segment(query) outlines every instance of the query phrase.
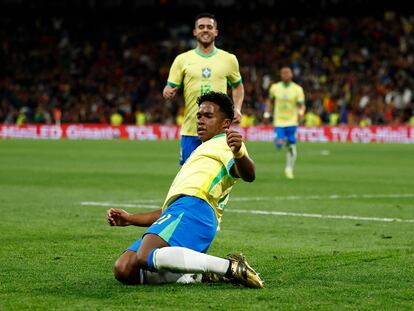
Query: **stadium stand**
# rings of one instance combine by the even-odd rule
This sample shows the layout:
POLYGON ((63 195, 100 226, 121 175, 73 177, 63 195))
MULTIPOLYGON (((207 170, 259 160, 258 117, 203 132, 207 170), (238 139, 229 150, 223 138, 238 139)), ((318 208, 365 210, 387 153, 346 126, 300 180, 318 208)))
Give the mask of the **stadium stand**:
MULTIPOLYGON (((122 7, 119 1, 60 2, 46 1, 32 5, 34 14, 18 14, 24 1, 1 1, 0 31, 0 124, 53 123, 57 120, 67 123, 110 123, 112 118, 127 124, 149 123, 174 124, 182 112, 182 98, 170 103, 164 101, 161 95, 172 59, 179 53, 196 45, 192 36, 192 14, 166 14, 176 2, 166 1, 126 1, 122 7), (136 14, 125 14, 125 3, 133 7, 136 14), (59 6, 52 14, 44 14, 43 8, 59 6), (158 12, 156 20, 147 16, 158 12), (96 11, 93 19, 87 12, 96 11), (75 14, 79 8, 83 10, 83 14, 75 14), (108 14, 114 7, 116 13, 108 14)), ((335 1, 335 11, 329 9, 330 1, 326 1, 325 11, 313 16, 296 16, 278 1, 266 1, 251 15, 229 15, 231 11, 242 12, 241 4, 231 0, 212 7, 194 7, 193 1, 179 1, 181 9, 185 3, 192 6, 193 11, 210 10, 218 15, 220 34, 216 45, 232 52, 238 56, 246 91, 244 106, 255 123, 261 123, 268 86, 277 78, 278 69, 283 65, 291 65, 297 81, 305 88, 307 109, 313 114, 307 119, 324 124, 379 125, 400 125, 414 121, 414 14, 409 11, 389 11, 379 6, 375 12, 369 11, 366 1, 359 1, 362 9, 357 16, 353 16, 351 7, 346 6, 346 1, 335 1), (273 16, 266 11, 266 5, 278 12, 273 16)), ((298 4, 305 5, 300 1, 293 1, 290 5, 298 4)))

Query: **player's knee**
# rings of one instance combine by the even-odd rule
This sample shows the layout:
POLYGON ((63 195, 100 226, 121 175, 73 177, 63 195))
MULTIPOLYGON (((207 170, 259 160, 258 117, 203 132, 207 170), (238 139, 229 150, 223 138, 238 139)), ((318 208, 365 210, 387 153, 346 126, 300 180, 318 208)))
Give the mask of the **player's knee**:
POLYGON ((118 260, 115 264, 113 272, 114 272, 114 277, 120 282, 126 284, 129 278, 130 274, 129 268, 128 270, 126 266, 127 265, 120 263, 118 260))
POLYGON ((137 275, 134 275, 134 273, 137 270, 133 268, 131 264, 130 264, 124 260, 119 259, 115 262, 113 273, 114 271, 114 277, 120 282, 124 284, 135 284, 136 282, 137 275))
POLYGON ((275 142, 275 145, 277 149, 279 149, 283 148, 284 144, 285 146, 285 141, 281 139, 277 139, 275 142))
POLYGON ((288 141, 287 143, 287 147, 290 149, 294 149, 296 145, 296 143, 292 141, 288 141))

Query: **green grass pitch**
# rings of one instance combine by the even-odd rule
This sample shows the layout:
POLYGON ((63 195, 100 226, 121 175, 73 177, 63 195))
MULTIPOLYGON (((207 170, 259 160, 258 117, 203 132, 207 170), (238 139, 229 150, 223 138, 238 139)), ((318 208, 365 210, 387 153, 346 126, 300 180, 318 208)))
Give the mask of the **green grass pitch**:
POLYGON ((222 224, 209 253, 223 257, 231 252, 242 251, 265 280, 265 290, 255 290, 224 284, 171 285, 134 287, 121 285, 112 276, 113 263, 125 248, 143 233, 143 228, 113 228, 108 226, 105 219, 106 205, 129 204, 132 212, 151 210, 150 205, 160 205, 179 167, 177 162, 178 142, 94 141, 51 141, 1 140, 0 145, 0 310, 276 310, 414 310, 414 145, 374 144, 299 144, 295 180, 285 180, 283 173, 286 152, 277 152, 271 143, 250 142, 247 146, 256 163, 258 179, 252 184, 240 182, 234 187, 222 224), (81 205, 82 202, 97 202, 92 205, 81 205), (341 216, 356 216, 353 220, 341 216), (256 215, 250 211, 262 211, 256 215), (387 221, 391 218, 403 221, 387 221), (324 218, 328 215, 339 218, 324 218))

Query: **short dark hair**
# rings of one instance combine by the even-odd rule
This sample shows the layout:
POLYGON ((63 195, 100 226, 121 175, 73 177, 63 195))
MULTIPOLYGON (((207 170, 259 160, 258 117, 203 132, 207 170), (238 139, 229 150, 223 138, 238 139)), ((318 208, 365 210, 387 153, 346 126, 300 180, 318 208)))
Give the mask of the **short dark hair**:
POLYGON ((210 91, 198 97, 197 102, 197 103, 199 107, 202 103, 207 101, 212 102, 216 104, 220 107, 220 111, 224 113, 226 117, 232 121, 234 117, 234 106, 233 101, 227 94, 219 92, 210 91))
POLYGON ((204 12, 199 14, 195 17, 194 24, 195 26, 197 22, 197 21, 202 18, 210 18, 214 20, 216 26, 217 28, 217 21, 216 17, 212 14, 210 13, 204 12))

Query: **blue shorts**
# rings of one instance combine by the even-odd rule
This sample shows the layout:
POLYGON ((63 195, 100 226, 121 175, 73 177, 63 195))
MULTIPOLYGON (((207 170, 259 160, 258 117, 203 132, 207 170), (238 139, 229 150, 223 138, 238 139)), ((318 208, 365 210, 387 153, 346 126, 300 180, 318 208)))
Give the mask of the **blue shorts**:
POLYGON ((202 143, 198 136, 181 136, 180 158, 179 162, 182 166, 190 156, 193 151, 202 143))
POLYGON ((286 127, 275 127, 274 131, 276 135, 276 139, 279 140, 288 140, 286 141, 290 144, 296 144, 296 138, 297 126, 290 126, 286 127))
MULTIPOLYGON (((214 239, 217 229, 217 223, 215 214, 211 206, 205 201, 195 197, 189 196, 182 196, 172 203, 162 214, 159 219, 152 224, 143 235, 150 234, 156 234, 164 240, 171 246, 176 246, 188 248, 199 252, 206 253, 214 239)), ((128 247, 128 250, 137 251, 141 243, 141 238, 128 247)))

